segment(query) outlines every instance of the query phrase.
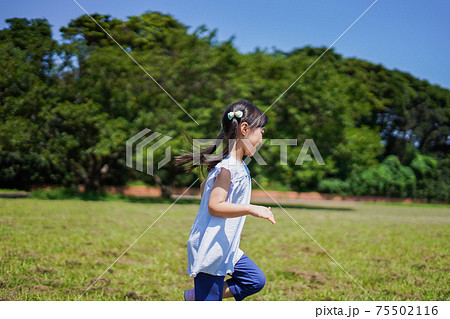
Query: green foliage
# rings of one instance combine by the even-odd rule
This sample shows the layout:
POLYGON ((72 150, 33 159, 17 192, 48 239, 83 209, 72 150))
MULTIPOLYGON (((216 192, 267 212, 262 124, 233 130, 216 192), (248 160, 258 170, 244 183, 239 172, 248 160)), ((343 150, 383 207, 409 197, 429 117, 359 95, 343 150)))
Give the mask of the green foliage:
POLYGON ((343 129, 343 141, 336 146, 333 151, 333 157, 336 158, 337 164, 336 164, 339 170, 336 175, 340 177, 345 178, 349 172, 354 170, 358 171, 371 168, 378 166, 378 162, 377 159, 383 150, 383 147, 379 133, 367 126, 360 127, 347 127, 343 129))
POLYGON ((32 19, 31 21, 24 18, 15 18, 11 19, 6 19, 6 23, 8 23, 10 27, 0 31, 0 43, 5 44, 11 44, 20 54, 26 53, 26 63, 32 66, 43 79, 51 74, 49 73, 54 65, 53 54, 57 47, 57 43, 52 37, 50 26, 46 19, 32 19))
MULTIPOLYGON (((253 159, 249 165, 252 175, 266 188, 396 196, 414 196, 436 200, 448 200, 448 170, 438 163, 448 163, 449 139, 450 91, 417 79, 406 73, 355 59, 345 59, 331 49, 279 99, 273 103, 327 48, 303 47, 290 52, 259 50, 241 55, 234 46, 232 38, 224 42, 217 41, 216 30, 208 30, 204 25, 188 33, 189 28, 169 15, 149 11, 123 20, 97 13, 93 15, 100 26, 86 15, 80 16, 61 29, 65 41, 58 43, 52 39, 50 26, 45 19, 8 19, 9 27, 0 31, 0 187, 26 188, 33 184, 84 185, 88 191, 99 191, 106 184, 124 185, 130 180, 141 180, 147 184, 163 186, 185 186, 191 184, 200 173, 185 175, 183 169, 168 163, 151 176, 125 166, 125 144, 127 139, 146 128, 172 138, 166 145, 172 147, 172 155, 177 155, 187 148, 183 131, 193 138, 215 138, 219 132, 221 115, 226 105, 241 99, 248 99, 266 111, 269 118, 265 139, 294 139, 298 144, 288 146, 287 165, 280 164, 280 147, 266 143, 259 151, 268 165, 260 166, 253 159), (319 165, 315 160, 295 165, 305 139, 313 139, 326 165, 319 165), (197 121, 198 125, 160 88, 164 89, 197 121), (118 42, 127 54, 118 47, 118 42)), ((154 162, 159 162, 165 155, 163 147, 154 153, 154 162)))
POLYGON ((348 195, 350 191, 350 187, 349 182, 334 178, 329 178, 331 179, 324 179, 319 182, 318 186, 318 190, 319 192, 335 194, 344 195, 348 195))
POLYGON ((420 198, 426 198, 432 201, 449 201, 450 197, 450 157, 443 159, 439 159, 437 160, 429 156, 417 154, 417 157, 412 162, 410 166, 415 172, 418 177, 417 189, 417 196, 420 198))
POLYGON ((419 153, 417 153, 417 157, 414 158, 410 165, 410 166, 413 170, 418 178, 426 178, 435 177, 435 175, 437 163, 436 159, 433 158, 429 156, 423 155, 419 153))
POLYGON ((376 195, 392 197, 406 197, 410 196, 415 197, 416 193, 416 177, 412 169, 402 165, 397 157, 392 154, 384 159, 382 163, 377 167, 358 172, 353 170, 350 180, 351 189, 354 194, 359 195, 376 195))

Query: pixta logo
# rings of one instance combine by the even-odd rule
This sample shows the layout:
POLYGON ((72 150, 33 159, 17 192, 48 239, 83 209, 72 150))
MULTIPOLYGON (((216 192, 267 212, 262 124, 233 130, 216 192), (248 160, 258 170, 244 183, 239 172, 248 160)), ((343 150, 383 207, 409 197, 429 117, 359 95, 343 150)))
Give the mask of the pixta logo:
MULTIPOLYGON (((144 148, 146 153, 146 173, 150 175, 154 175, 154 151, 161 147, 167 142, 173 138, 169 136, 163 136, 158 141, 154 142, 162 134, 156 131, 147 137, 144 137, 152 130, 146 128, 141 131, 126 141, 126 166, 133 168, 133 155, 135 155, 136 163, 136 170, 144 172, 144 165, 143 161, 144 157, 144 148), (136 146, 134 152, 134 144, 136 146)), ((165 155, 163 159, 157 163, 157 168, 159 169, 170 161, 171 157, 171 147, 169 146, 165 148, 165 155)))
MULTIPOLYGON (((172 137, 163 135, 159 140, 156 139, 163 134, 156 132, 148 135, 152 130, 145 128, 126 141, 126 165, 133 169, 133 158, 136 162, 135 169, 144 173, 144 158, 146 166, 146 173, 150 175, 154 175, 154 163, 155 151, 172 139, 172 137)), ((218 154, 201 155, 201 150, 213 145, 219 150, 223 148, 224 141, 216 139, 193 139, 193 165, 199 165, 201 156, 207 159, 216 158, 218 154)), ((306 139, 301 148, 300 152, 296 158, 295 165, 302 165, 306 161, 313 161, 312 156, 307 152, 311 151, 318 165, 326 165, 316 145, 312 139, 306 139)), ((297 139, 271 139, 269 145, 280 148, 280 165, 288 165, 288 146, 297 146, 297 139)), ((267 163, 259 153, 259 149, 267 140, 263 139, 259 145, 257 145, 252 157, 247 156, 244 161, 247 165, 253 158, 260 166, 268 165, 267 163)), ((164 150, 164 158, 157 163, 157 169, 161 168, 171 160, 171 147, 167 146, 164 150)), ((249 149, 255 146, 248 140, 244 139, 240 141, 249 149)), ((230 149, 227 154, 230 154, 232 146, 238 141, 231 139, 226 143, 230 149)))

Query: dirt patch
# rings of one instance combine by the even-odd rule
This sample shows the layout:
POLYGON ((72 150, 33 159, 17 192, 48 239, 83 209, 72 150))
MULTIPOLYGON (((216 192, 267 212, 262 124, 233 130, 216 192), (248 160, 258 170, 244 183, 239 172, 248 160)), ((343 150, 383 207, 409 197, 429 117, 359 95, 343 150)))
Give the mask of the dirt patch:
POLYGON ((85 290, 89 287, 89 291, 104 290, 105 293, 109 293, 114 291, 116 290, 109 287, 108 287, 111 282, 110 278, 102 277, 99 280, 97 276, 97 278, 92 278, 90 279, 88 284, 79 290, 79 293, 82 293, 89 292, 85 290))
POLYGON ((412 267, 413 269, 420 270, 427 270, 429 268, 428 265, 424 264, 413 264, 412 267))
POLYGON ((53 287, 45 285, 37 284, 34 284, 30 285, 26 285, 28 286, 22 285, 20 285, 14 288, 14 290, 19 291, 24 291, 29 293, 31 292, 48 291, 53 289, 53 287))
MULTIPOLYGON (((84 297, 82 297, 86 299, 79 299, 82 300, 88 300, 90 299, 86 297, 91 293, 96 292, 95 294, 96 294, 100 293, 100 297, 103 296, 113 295, 117 293, 118 289, 113 288, 109 287, 105 287, 99 286, 101 287, 92 286, 87 292, 86 289, 88 287, 78 290, 78 294, 83 294, 84 292, 84 297)), ((94 300, 97 300, 98 297, 94 297, 97 298, 94 300)))
MULTIPOLYGON (((334 194, 330 194, 314 192, 277 191, 273 191, 253 190, 251 195, 252 201, 259 202, 267 199, 267 192, 271 195, 269 196, 280 202, 288 201, 301 203, 321 203, 340 204, 344 202, 351 204, 358 202, 383 202, 406 203, 425 203, 427 202, 416 199, 408 198, 391 198, 379 196, 342 196, 334 194)), ((138 185, 132 186, 104 186, 105 191, 115 194, 119 193, 127 196, 138 197, 161 197, 161 191, 158 187, 138 185)), ((184 198, 199 199, 199 189, 195 188, 185 189, 187 188, 172 188, 174 199, 180 194, 185 194, 184 198)), ((79 190, 84 191, 83 185, 79 185, 79 190)), ((439 204, 449 204, 446 202, 438 201, 439 204)))
POLYGON ((57 272, 56 269, 52 268, 45 268, 41 267, 37 267, 32 271, 39 273, 55 273, 57 272))
POLYGON ((416 293, 400 293, 402 300, 415 300, 419 301, 421 300, 420 296, 416 293))
MULTIPOLYGON (((303 293, 309 289, 308 285, 302 283, 296 282, 295 283, 285 286, 284 285, 278 286, 275 288, 279 293, 281 290, 281 294, 285 300, 304 300, 303 293)), ((261 295, 257 294, 257 297, 262 297, 261 295)))
POLYGON ((288 279, 301 279, 306 282, 313 285, 323 285, 327 280, 326 276, 324 274, 310 270, 299 270, 295 268, 289 268, 279 273, 288 279))
POLYGON ((32 285, 28 287, 30 288, 29 289, 33 291, 46 291, 54 289, 50 286, 42 285, 32 285))
POLYGON ((117 262, 117 263, 122 264, 133 264, 136 262, 133 259, 125 257, 121 257, 117 262))
POLYGON ((108 250, 105 250, 101 251, 102 256, 103 255, 110 256, 117 256, 118 254, 119 253, 108 250))
POLYGON ((145 300, 149 300, 149 296, 143 295, 139 295, 137 292, 133 291, 129 291, 131 292, 127 292, 123 297, 123 299, 138 300, 142 301, 145 300))
POLYGON ((375 258, 371 258, 379 264, 385 266, 383 265, 387 265, 391 263, 391 261, 385 258, 379 257, 373 257, 375 258))
POLYGON ((317 254, 322 251, 316 249, 318 248, 313 246, 307 245, 303 245, 305 246, 301 246, 300 249, 301 253, 308 256, 317 254))
POLYGON ((324 251, 319 251, 314 255, 319 256, 327 256, 327 253, 324 251))
POLYGON ((279 247, 280 247, 279 252, 279 256, 284 258, 288 260, 294 255, 296 254, 300 254, 308 256, 311 256, 319 254, 321 252, 317 247, 308 245, 290 244, 280 244, 279 247))
POLYGON ((6 291, 6 294, 0 296, 0 301, 20 301, 20 299, 16 297, 12 291, 8 291, 7 293, 6 291))
POLYGON ((183 276, 187 274, 186 270, 183 268, 179 268, 181 269, 177 269, 176 272, 177 275, 183 276))
POLYGON ((80 266, 83 264, 80 261, 76 260, 66 260, 66 266, 80 266))
POLYGON ((448 267, 444 268, 436 267, 430 267, 430 269, 437 271, 448 272, 446 273, 450 272, 450 268, 448 267))
POLYGON ((429 261, 435 261, 436 259, 436 255, 428 255, 430 256, 425 256, 424 255, 423 260, 428 262, 429 261))
MULTIPOLYGON (((110 279, 105 277, 101 277, 97 282, 97 278, 91 278, 89 284, 90 285, 92 285, 95 281, 95 285, 93 286, 104 287, 110 284, 111 280, 110 279)), ((90 288, 93 289, 94 287, 90 288)))
POLYGON ((392 272, 390 275, 390 279, 395 281, 400 280, 404 278, 404 275, 400 273, 396 272, 392 272))
POLYGON ((330 297, 330 296, 326 296, 328 297, 325 297, 319 300, 320 301, 333 301, 335 300, 330 297))
POLYGON ((423 286, 425 283, 425 281, 421 279, 417 278, 414 278, 415 282, 416 285, 419 286, 423 286))

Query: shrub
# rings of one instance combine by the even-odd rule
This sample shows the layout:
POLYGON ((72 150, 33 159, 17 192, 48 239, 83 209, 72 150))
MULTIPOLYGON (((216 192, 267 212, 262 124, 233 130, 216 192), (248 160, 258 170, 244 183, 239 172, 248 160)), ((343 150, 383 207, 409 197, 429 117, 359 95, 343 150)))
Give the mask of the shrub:
POLYGON ((415 197, 416 193, 416 177, 413 170, 409 167, 403 166, 395 155, 388 155, 379 166, 362 171, 353 171, 350 178, 349 184, 352 193, 356 195, 375 195, 393 197, 405 197, 410 196, 415 197))
POLYGON ((333 178, 329 178, 331 179, 324 179, 319 182, 318 187, 319 192, 328 193, 333 194, 346 195, 348 194, 350 190, 350 186, 348 182, 347 181, 343 181, 339 179, 333 178))

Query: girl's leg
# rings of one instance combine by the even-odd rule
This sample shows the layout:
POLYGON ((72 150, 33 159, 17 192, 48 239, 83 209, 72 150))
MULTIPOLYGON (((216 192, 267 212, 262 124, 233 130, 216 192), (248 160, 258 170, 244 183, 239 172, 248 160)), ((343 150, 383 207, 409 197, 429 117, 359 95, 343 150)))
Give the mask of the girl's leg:
POLYGON ((229 287, 228 286, 227 281, 224 282, 223 293, 223 299, 234 297, 229 287))
POLYGON ((236 300, 239 301, 244 299, 249 296, 258 292, 264 287, 266 282, 264 274, 254 262, 244 254, 234 267, 234 271, 231 278, 226 281, 229 290, 236 300))
POLYGON ((196 275, 194 279, 195 291, 195 301, 221 301, 223 296, 223 290, 224 280, 225 276, 215 276, 201 272, 196 275))

